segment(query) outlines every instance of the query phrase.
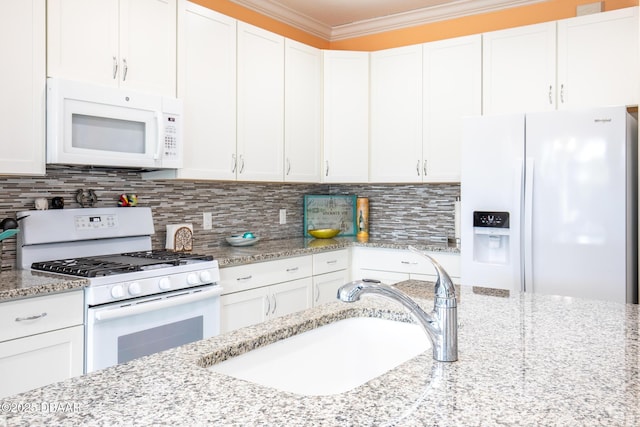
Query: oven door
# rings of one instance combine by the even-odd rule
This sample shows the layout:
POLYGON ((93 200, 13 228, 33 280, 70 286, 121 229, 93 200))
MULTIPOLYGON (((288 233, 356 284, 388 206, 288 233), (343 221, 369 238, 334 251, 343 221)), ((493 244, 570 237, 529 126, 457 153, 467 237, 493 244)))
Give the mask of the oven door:
POLYGON ((220 331, 220 296, 222 289, 218 284, 205 286, 127 301, 87 308, 87 315, 85 365, 85 373, 111 366, 188 343, 218 335, 220 331))

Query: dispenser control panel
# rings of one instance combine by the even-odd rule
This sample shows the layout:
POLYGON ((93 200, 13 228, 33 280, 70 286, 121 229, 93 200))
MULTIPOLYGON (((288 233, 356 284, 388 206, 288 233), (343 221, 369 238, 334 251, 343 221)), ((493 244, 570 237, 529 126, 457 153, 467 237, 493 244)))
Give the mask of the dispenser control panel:
POLYGON ((501 228, 509 228, 509 212, 481 211, 473 211, 473 226, 476 227, 501 228))

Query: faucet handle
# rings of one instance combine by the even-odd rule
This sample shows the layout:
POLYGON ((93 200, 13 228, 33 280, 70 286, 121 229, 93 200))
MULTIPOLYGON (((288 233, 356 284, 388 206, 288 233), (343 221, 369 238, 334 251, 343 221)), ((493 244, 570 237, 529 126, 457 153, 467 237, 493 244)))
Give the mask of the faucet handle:
POLYGON ((436 271, 437 277, 435 288, 435 294, 436 298, 455 299, 456 297, 454 285, 450 277, 443 267, 432 257, 426 253, 410 245, 408 247, 409 250, 426 258, 431 262, 436 271))

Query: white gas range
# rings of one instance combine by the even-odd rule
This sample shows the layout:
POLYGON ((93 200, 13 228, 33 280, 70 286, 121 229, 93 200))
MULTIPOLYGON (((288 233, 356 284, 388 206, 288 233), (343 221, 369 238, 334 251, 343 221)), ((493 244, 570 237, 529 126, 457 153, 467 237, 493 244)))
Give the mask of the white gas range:
POLYGON ((151 236, 154 232, 151 209, 142 207, 129 208, 98 208, 25 211, 18 214, 22 219, 17 245, 18 264, 20 268, 84 278, 90 282, 85 291, 85 372, 90 372, 201 339, 217 335, 220 329, 220 293, 218 264, 211 256, 152 249, 151 236))

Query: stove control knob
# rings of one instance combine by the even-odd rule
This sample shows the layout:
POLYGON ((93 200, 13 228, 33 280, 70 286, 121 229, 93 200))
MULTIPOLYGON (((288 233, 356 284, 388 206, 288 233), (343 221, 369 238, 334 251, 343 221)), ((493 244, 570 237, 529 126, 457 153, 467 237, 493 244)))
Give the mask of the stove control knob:
POLYGON ((191 273, 187 275, 187 283, 190 285, 196 285, 200 283, 198 276, 194 273, 191 273))
POLYGON ((170 281, 168 278, 164 277, 159 280, 158 285, 161 290, 166 290, 170 289, 171 285, 170 281))
POLYGON ((123 289, 122 286, 118 285, 116 285, 111 288, 111 296, 116 299, 122 298, 124 295, 123 289))
POLYGON ((211 274, 209 271, 203 271, 199 273, 200 281, 203 283, 211 283, 212 279, 211 274))
POLYGON ((129 294, 133 296, 138 295, 142 292, 140 285, 138 282, 134 282, 129 285, 128 290, 129 294))

